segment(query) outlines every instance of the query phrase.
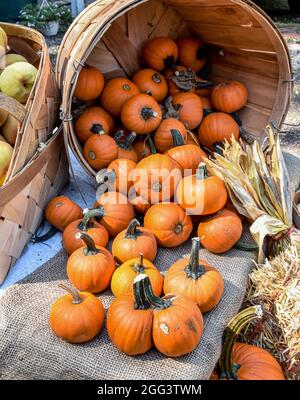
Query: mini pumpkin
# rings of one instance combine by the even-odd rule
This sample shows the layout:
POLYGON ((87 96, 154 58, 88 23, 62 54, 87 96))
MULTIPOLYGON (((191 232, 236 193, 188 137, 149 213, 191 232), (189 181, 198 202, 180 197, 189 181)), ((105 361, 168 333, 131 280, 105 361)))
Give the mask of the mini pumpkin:
POLYGON ((114 240, 112 246, 112 252, 113 256, 123 263, 128 260, 138 257, 141 252, 145 258, 150 261, 153 261, 156 255, 157 251, 157 244, 155 236, 151 232, 144 228, 140 227, 140 223, 136 218, 129 223, 128 227, 117 235, 114 240))
POLYGON ((233 113, 239 110, 244 107, 247 103, 248 97, 248 92, 245 86, 241 82, 233 80, 229 80, 216 85, 211 94, 211 101, 214 108, 219 111, 229 113, 233 113))
POLYGON ((201 100, 195 93, 185 92, 187 93, 182 93, 178 94, 173 97, 173 105, 178 109, 178 113, 180 121, 184 124, 187 129, 191 130, 197 128, 201 122, 203 117, 203 108, 201 100))
POLYGON ((236 212, 231 211, 224 208, 215 214, 205 219, 202 219, 198 227, 198 235, 200 239, 201 245, 209 251, 213 253, 223 253, 229 250, 237 243, 240 238, 242 234, 243 229, 241 220, 236 212))
POLYGON ((114 138, 118 146, 118 158, 121 159, 127 159, 132 161, 136 163, 138 162, 138 156, 136 152, 136 151, 132 145, 138 135, 134 132, 132 132, 125 136, 123 131, 121 130, 117 132, 116 132, 114 136, 114 138))
POLYGON ((64 229, 62 237, 63 246, 69 255, 73 253, 76 250, 85 245, 84 241, 81 239, 76 237, 77 233, 80 232, 86 233, 94 240, 95 244, 99 246, 106 247, 109 239, 109 235, 106 229, 99 223, 90 217, 85 215, 83 219, 79 219, 72 222, 64 229))
POLYGON ((168 91, 168 86, 165 77, 158 72, 152 69, 142 69, 133 76, 132 80, 136 85, 139 89, 141 93, 145 93, 149 94, 154 97, 157 102, 162 102, 167 95, 168 91))
POLYGON ((222 296, 224 289, 224 282, 220 272, 210 265, 204 260, 199 258, 199 253, 200 247, 199 242, 199 238, 192 238, 192 248, 190 258, 183 257, 176 261, 166 272, 164 282, 164 293, 171 293, 183 295, 191 299, 197 303, 202 313, 212 310, 219 302, 222 296))
POLYGON ((52 199, 48 204, 45 210, 45 216, 48 222, 57 229, 62 232, 70 223, 74 221, 82 218, 83 213, 82 208, 66 196, 57 196, 52 199))
POLYGON ((178 55, 178 49, 176 43, 171 39, 167 37, 159 37, 149 40, 144 47, 143 52, 143 57, 146 64, 151 68, 157 71, 161 71, 167 68, 173 68, 177 59, 178 55))
POLYGON ((154 154, 157 152, 155 147, 151 136, 149 135, 140 135, 137 139, 133 144, 133 146, 138 156, 139 161, 144 158, 150 155, 150 154, 154 154))
POLYGON ((132 82, 128 78, 119 77, 118 78, 114 78, 107 82, 102 93, 101 98, 101 104, 104 109, 111 114, 116 117, 120 117, 122 108, 128 99, 139 93, 140 93, 138 87, 132 82))
POLYGON ((114 122, 112 118, 105 110, 100 107, 89 107, 80 115, 75 124, 75 129, 76 135, 78 139, 81 143, 85 143, 90 136, 94 134, 110 134, 113 128, 114 122))
POLYGON ((216 112, 208 115, 204 117, 202 122, 198 130, 198 137, 201 144, 209 149, 213 150, 216 146, 220 144, 226 139, 229 141, 231 141, 232 134, 237 141, 239 138, 239 127, 235 120, 229 115, 221 112, 216 112))
POLYGON ((128 100, 124 105, 121 112, 121 119, 124 126, 130 131, 136 132, 138 134, 147 134, 155 130, 159 125, 162 119, 162 115, 160 107, 156 100, 151 96, 147 94, 137 94, 128 100))
POLYGON ((134 297, 128 295, 120 297, 114 300, 108 310, 107 317, 107 328, 108 334, 111 340, 119 350, 131 356, 147 352, 152 346, 152 340, 158 351, 170 357, 178 357, 193 351, 199 343, 203 332, 203 318, 201 312, 195 303, 187 297, 170 295, 160 298, 154 294, 149 277, 145 274, 139 274, 134 281, 134 297))
POLYGON ((51 328, 56 335, 66 341, 73 343, 83 343, 91 340, 100 332, 103 325, 104 315, 104 308, 102 302, 97 297, 90 293, 86 292, 79 292, 74 288, 72 288, 63 284, 58 285, 63 289, 69 293, 57 299, 52 305, 50 313, 49 323, 51 328))
POLYGON ((178 136, 180 136, 184 144, 186 143, 187 139, 187 132, 185 127, 183 123, 174 118, 167 118, 162 121, 155 133, 154 138, 154 143, 157 150, 162 153, 172 148, 173 146, 173 139, 172 132, 175 131, 178 136))
POLYGON ((124 295, 133 294, 133 282, 138 274, 146 274, 149 278, 154 292, 157 296, 161 295, 163 286, 163 277, 154 264, 148 260, 144 258, 144 256, 141 252, 138 257, 132 258, 126 261, 121 265, 116 270, 113 275, 111 283, 111 290, 115 297, 119 297, 124 295))
POLYGON ((179 205, 174 203, 160 203, 151 206, 145 215, 144 222, 145 228, 151 231, 155 236, 159 245, 163 247, 175 247, 185 242, 189 237, 192 231, 193 227, 191 219, 179 205))
POLYGON ((204 215, 213 214, 223 208, 227 200, 227 191, 224 182, 218 176, 208 176, 207 173, 205 163, 201 161, 195 175, 188 176, 184 177, 177 187, 176 192, 176 200, 184 210, 186 210, 193 215, 204 215))
POLYGON ((159 154, 153 154, 143 159, 137 164, 136 170, 132 171, 134 185, 137 195, 140 196, 151 203, 156 203, 160 201, 166 201, 171 199, 174 195, 175 189, 181 178, 181 171, 168 156, 159 154))
POLYGON ((100 132, 92 135, 88 138, 84 145, 83 150, 84 157, 90 166, 95 169, 98 170, 108 166, 114 159, 118 158, 118 147, 114 139, 108 135, 100 132))
POLYGON ((102 225, 106 228, 110 235, 110 236, 114 237, 120 232, 126 228, 130 222, 134 217, 134 210, 127 197, 121 193, 115 192, 106 192, 99 197, 96 202, 94 206, 95 208, 88 211, 88 216, 97 218, 102 225))
POLYGON ((243 328, 256 318, 261 318, 263 314, 260 306, 253 306, 243 310, 233 317, 227 326, 224 333, 223 346, 219 364, 220 368, 220 379, 245 380, 286 380, 281 367, 275 358, 267 351, 258 347, 243 343, 235 342, 243 328))
POLYGON ((197 145, 192 140, 192 144, 185 144, 180 135, 174 130, 172 130, 173 142, 174 147, 173 147, 166 152, 166 155, 172 159, 181 169, 185 176, 192 174, 195 174, 198 167, 199 163, 203 161, 207 154, 197 145))
POLYGON ((186 38, 179 39, 176 43, 178 47, 178 59, 179 63, 185 67, 190 68, 195 72, 199 72, 204 66, 206 61, 204 45, 202 41, 196 38, 188 37, 186 38))
POLYGON ((92 238, 87 234, 82 232, 76 233, 76 239, 82 239, 86 245, 78 249, 72 253, 67 262, 67 276, 71 283, 79 290, 94 293, 98 293, 104 290, 109 286, 112 275, 115 269, 114 259, 108 250, 101 246, 96 246, 92 238))
POLYGON ((122 193, 126 195, 133 184, 132 177, 132 171, 136 168, 136 164, 134 161, 124 158, 119 158, 111 162, 106 169, 101 170, 97 173, 96 178, 98 185, 103 185, 103 193, 106 189, 122 193))
POLYGON ((102 74, 96 67, 85 65, 80 72, 77 81, 74 93, 74 96, 78 99, 84 101, 90 101, 95 99, 100 96, 104 87, 104 78, 102 74))

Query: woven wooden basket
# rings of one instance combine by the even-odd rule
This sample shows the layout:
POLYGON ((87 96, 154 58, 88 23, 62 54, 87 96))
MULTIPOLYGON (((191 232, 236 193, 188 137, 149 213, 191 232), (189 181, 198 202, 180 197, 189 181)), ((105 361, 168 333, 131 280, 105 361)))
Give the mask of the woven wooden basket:
POLYGON ((6 98, 2 93, 0 99, 0 107, 4 109, 17 118, 20 122, 19 128, 11 164, 6 177, 6 182, 13 178, 26 164, 31 157, 35 154, 40 143, 44 143, 50 138, 57 121, 57 114, 60 102, 60 97, 59 92, 52 69, 47 46, 44 38, 40 33, 27 27, 0 22, 0 26, 4 29, 8 36, 8 45, 13 52, 23 55, 32 64, 38 69, 38 75, 26 104, 24 106, 13 99, 6 98))
POLYGON ((209 62, 212 66, 210 80, 216 83, 226 79, 237 79, 244 82, 249 91, 249 104, 240 113, 245 128, 254 135, 262 136, 264 127, 272 120, 278 127, 283 123, 288 109, 292 85, 291 78, 291 65, 287 48, 281 34, 266 14, 251 1, 231 0, 117 0, 113 2, 109 0, 100 0, 93 3, 80 14, 68 30, 61 45, 57 62, 56 77, 63 95, 62 109, 64 118, 64 130, 65 140, 73 150, 77 158, 91 175, 95 175, 95 171, 88 165, 82 154, 82 148, 75 135, 72 118, 72 106, 73 94, 78 75, 84 63, 98 67, 104 74, 107 79, 118 76, 131 76, 142 66, 141 51, 144 43, 150 38, 161 36, 176 38, 192 34, 200 37, 212 50, 209 62))
POLYGON ((0 284, 2 283, 9 269, 17 260, 26 244, 39 225, 43 216, 43 211, 48 201, 58 193, 68 180, 68 167, 61 128, 56 133, 40 150, 38 150, 30 162, 5 185, 0 188, 0 284))

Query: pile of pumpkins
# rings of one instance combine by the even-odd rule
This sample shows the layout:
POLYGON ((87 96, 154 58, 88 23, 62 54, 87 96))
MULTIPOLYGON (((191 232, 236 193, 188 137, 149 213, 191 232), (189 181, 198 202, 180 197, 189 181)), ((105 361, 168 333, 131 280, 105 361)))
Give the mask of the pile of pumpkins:
MULTIPOLYGON (((197 347, 203 333, 203 314, 217 306, 224 292, 224 281, 220 272, 199 256, 200 245, 215 253, 224 253, 234 246, 242 235, 242 221, 229 200, 224 182, 218 177, 208 175, 205 164, 206 151, 212 151, 223 139, 239 138, 239 125, 230 114, 245 106, 247 99, 247 90, 240 82, 228 81, 212 88, 211 84, 196 75, 205 65, 204 45, 196 38, 181 39, 177 43, 168 38, 155 38, 146 44, 143 53, 145 62, 149 68, 138 71, 131 80, 122 77, 112 79, 105 84, 103 76, 97 68, 85 66, 80 73, 75 91, 76 98, 88 105, 75 122, 76 136, 83 146, 83 153, 90 166, 96 170, 99 187, 93 207, 84 210, 67 197, 59 196, 51 200, 45 211, 48 222, 62 232, 63 245, 69 256, 66 267, 68 279, 72 285, 59 285, 68 292, 53 303, 50 314, 50 326, 56 335, 70 343, 83 343, 95 337, 102 329, 104 318, 104 308, 100 298, 93 295, 110 288, 115 298, 107 310, 106 325, 109 338, 120 351, 131 356, 142 354, 154 347, 167 357, 178 357, 189 353, 197 347), (172 248, 180 245, 191 237, 194 225, 198 225, 197 236, 192 238, 191 256, 181 258, 171 264, 163 277, 154 263, 158 247, 172 248), (100 96, 101 106, 92 104, 100 96), (112 237, 111 251, 105 248, 112 237)), ((232 341, 230 350, 237 358, 243 349, 232 341)))
MULTIPOLYGON (((8 38, 6 33, 2 27, 0 27, 0 92, 14 99, 22 104, 25 104, 27 100, 37 75, 37 69, 31 64, 22 55, 11 53, 8 44, 8 38)), ((19 126, 19 122, 5 111, 0 108, 0 186, 2 186, 5 180, 7 171, 11 161, 13 153, 13 147, 15 143, 19 126)))

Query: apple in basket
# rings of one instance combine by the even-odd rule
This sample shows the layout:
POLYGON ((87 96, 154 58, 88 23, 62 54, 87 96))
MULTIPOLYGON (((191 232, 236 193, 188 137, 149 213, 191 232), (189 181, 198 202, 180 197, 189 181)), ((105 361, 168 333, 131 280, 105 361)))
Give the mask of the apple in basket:
POLYGON ((21 103, 26 103, 27 100, 36 78, 38 70, 32 65, 26 62, 17 62, 11 65, 10 65, 5 68, 0 76, 0 88, 2 92, 9 96, 14 98, 21 103))
POLYGON ((12 156, 13 152, 13 148, 12 147, 9 143, 2 141, 0 141, 0 181, 6 173, 10 163, 12 156))
POLYGON ((12 54, 6 54, 5 59, 5 67, 6 67, 15 63, 20 62, 24 62, 28 63, 27 59, 23 56, 18 54, 10 53, 12 54))
POLYGON ((7 49, 8 43, 8 39, 6 33, 3 28, 0 27, 0 46, 4 47, 5 51, 7 49))

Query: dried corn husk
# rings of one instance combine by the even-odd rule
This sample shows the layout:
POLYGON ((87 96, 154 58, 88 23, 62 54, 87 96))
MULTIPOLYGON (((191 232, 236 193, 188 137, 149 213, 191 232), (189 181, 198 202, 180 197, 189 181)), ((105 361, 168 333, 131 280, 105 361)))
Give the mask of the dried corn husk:
POLYGON ((250 324, 244 332, 242 339, 271 351, 281 364, 288 379, 300 379, 300 250, 295 246, 289 246, 285 251, 270 261, 268 260, 262 265, 256 265, 256 269, 249 275, 249 284, 244 304, 245 308, 255 305, 261 305, 264 311, 264 316, 258 323, 250 324))
POLYGON ((225 142, 222 154, 214 153, 214 159, 205 159, 209 172, 222 178, 226 184, 232 202, 238 211, 252 222, 250 231, 259 248, 259 262, 263 263, 266 256, 271 257, 281 253, 291 242, 300 247, 300 233, 293 225, 292 218, 293 204, 290 183, 280 146, 279 137, 274 135, 273 129, 269 125, 266 129, 268 137, 268 142, 264 151, 256 140, 251 146, 241 141, 237 141, 232 137, 231 143, 225 142))

